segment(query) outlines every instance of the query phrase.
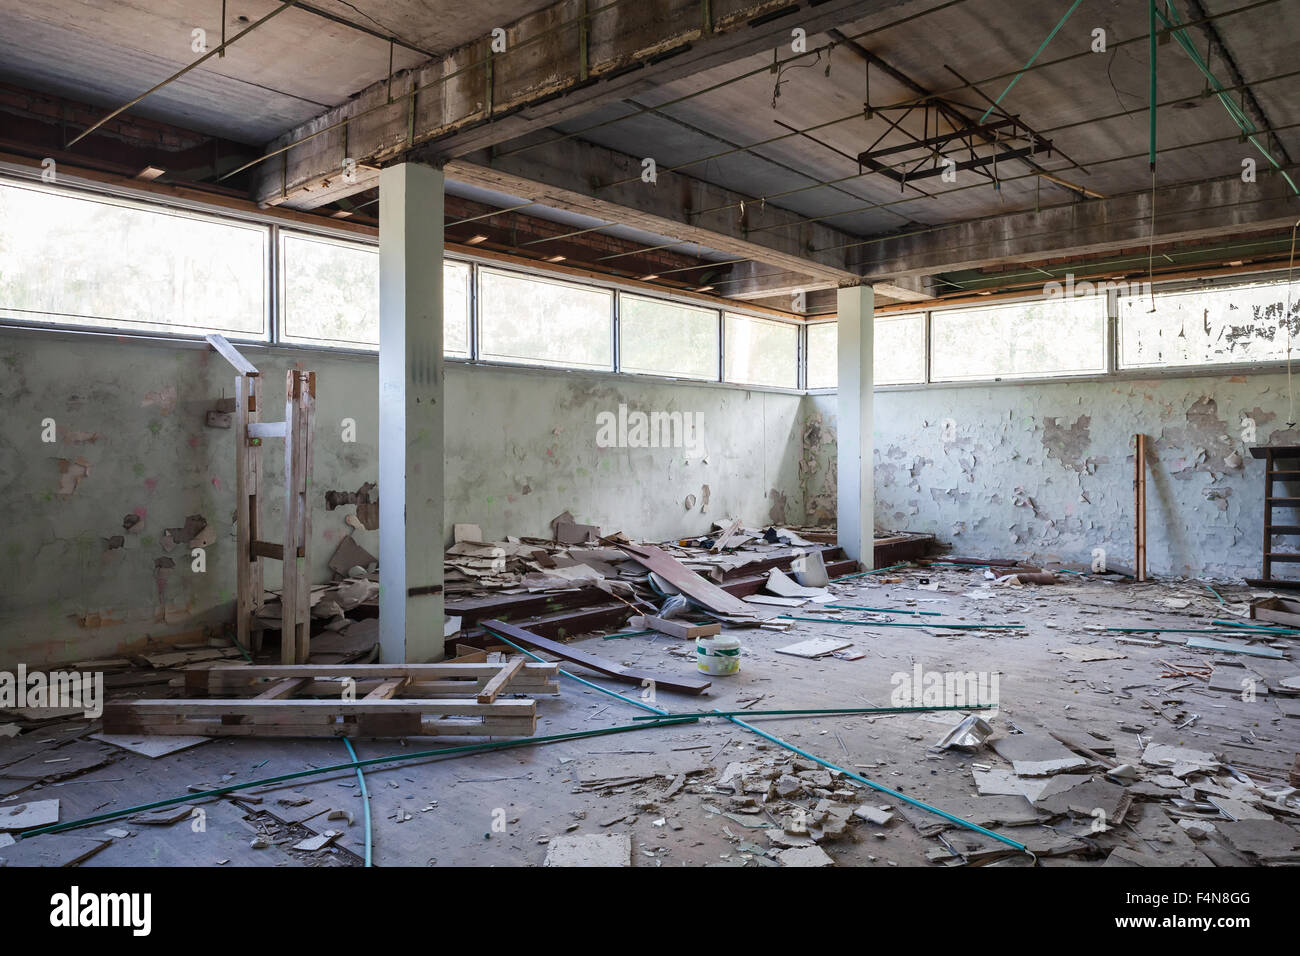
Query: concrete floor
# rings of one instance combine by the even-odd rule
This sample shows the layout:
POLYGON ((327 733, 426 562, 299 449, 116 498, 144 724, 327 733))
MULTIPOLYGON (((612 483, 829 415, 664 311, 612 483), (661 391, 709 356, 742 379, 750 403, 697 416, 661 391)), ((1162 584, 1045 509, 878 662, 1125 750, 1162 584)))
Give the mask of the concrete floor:
MULTIPOLYGON (((944 617, 894 620, 1026 624, 1024 631, 952 631, 799 623, 785 633, 759 629, 738 631, 745 648, 740 674, 718 679, 702 698, 660 693, 655 704, 668 710, 861 707, 890 705, 893 675, 914 670, 997 672, 1000 708, 989 719, 998 735, 1057 731, 1143 771, 1142 793, 1122 824, 1097 834, 1088 817, 995 829, 1037 851, 1039 865, 1102 865, 1116 848, 1124 851, 1109 862, 1228 866, 1252 862, 1212 835, 1198 842, 1177 824, 1179 788, 1161 789, 1150 782, 1168 771, 1139 766, 1143 745, 1152 741, 1211 751, 1261 786, 1281 787, 1300 745, 1300 718, 1285 716, 1273 692, 1250 701, 1184 678, 1161 678, 1166 665, 1211 664, 1235 686, 1250 673, 1269 686, 1300 671, 1296 662, 1214 654, 1178 647, 1187 634, 1130 635, 1167 642, 1155 647, 1119 643, 1099 626, 1200 627, 1226 615, 1218 600, 1198 583, 1130 584, 1087 577, 1048 587, 994 587, 977 571, 911 569, 897 585, 866 578, 834 586, 842 603, 943 612, 944 617), (806 660, 773 650, 812 636, 844 637, 864 658, 806 660), (1124 658, 1078 663, 1056 652, 1078 646, 1119 651, 1124 658), (1079 851, 1051 857, 1051 848, 1072 845, 1079 851), (933 592, 918 586, 923 577, 939 585, 933 592)), ((716 786, 728 764, 784 757, 784 750, 722 719, 455 758, 427 758, 366 770, 374 830, 374 862, 380 866, 470 865, 539 866, 552 838, 563 833, 628 833, 634 866, 775 865, 764 853, 786 807, 778 801, 757 815, 734 812, 731 789, 716 786), (591 764, 620 760, 659 776, 645 782, 586 791, 578 783, 591 764), (663 796, 682 762, 706 765, 671 798, 663 796)), ((340 771, 255 792, 261 803, 239 806, 230 798, 205 801, 202 831, 189 819, 161 827, 114 820, 74 831, 81 838, 127 829, 82 865, 357 865, 363 849, 362 805, 354 772, 340 771), (290 793, 310 796, 308 830, 342 829, 336 853, 288 850, 307 830, 265 829, 272 816, 291 819, 296 811, 277 802, 290 793), (251 849, 260 822, 273 845, 251 849), (329 820, 327 810, 349 811, 354 819, 329 820)), ((956 815, 988 816, 973 784, 972 765, 1010 767, 987 746, 975 754, 933 749, 956 718, 949 713, 808 718, 754 717, 753 724, 833 763, 956 815)), ((63 821, 181 794, 192 785, 233 783, 343 762, 348 752, 339 740, 220 739, 155 760, 104 746, 109 764, 0 798, 0 805, 58 796, 63 821)), ((936 865, 942 838, 921 835, 912 823, 943 824, 941 817, 912 812, 881 827, 854 818, 843 836, 820 843, 839 866, 936 865)), ((562 678, 562 697, 540 698, 538 736, 631 723, 643 710, 562 678)), ((694 647, 662 635, 582 641, 584 649, 645 669, 691 673, 694 647)), ((448 746, 461 740, 362 740, 355 745, 362 758, 448 746)), ((71 721, 21 737, 26 755, 40 738, 78 748, 87 722, 71 721)), ((941 835, 958 850, 997 847, 989 838, 951 827, 941 835)), ((861 788, 848 807, 899 802, 861 788)), ((1269 809, 1300 834, 1300 810, 1269 809)), ((0 764, 11 764, 16 740, 0 740, 0 764)), ((1030 857, 1012 852, 997 865, 1028 865, 1030 857)), ((631 697, 640 690, 584 674, 631 697)), ((18 785, 0 768, 0 794, 18 785)), ((1218 588, 1230 604, 1249 592, 1218 588)), ((71 835, 49 835, 22 843, 68 840, 71 835)))

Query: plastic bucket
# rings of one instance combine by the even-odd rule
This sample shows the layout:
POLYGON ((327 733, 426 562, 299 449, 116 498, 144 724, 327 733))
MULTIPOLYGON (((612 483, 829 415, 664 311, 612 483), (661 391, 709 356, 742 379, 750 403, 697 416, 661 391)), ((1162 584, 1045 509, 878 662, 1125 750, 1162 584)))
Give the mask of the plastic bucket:
POLYGON ((725 634, 697 638, 697 666, 699 671, 712 676, 725 676, 737 673, 740 666, 741 643, 738 638, 725 634))

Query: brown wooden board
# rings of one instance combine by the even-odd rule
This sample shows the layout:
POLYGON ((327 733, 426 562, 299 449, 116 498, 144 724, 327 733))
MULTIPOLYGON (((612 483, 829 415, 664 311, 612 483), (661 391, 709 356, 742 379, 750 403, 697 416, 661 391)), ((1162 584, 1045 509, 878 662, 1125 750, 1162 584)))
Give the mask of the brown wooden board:
POLYGON ((526 630, 492 619, 481 622, 485 629, 524 646, 542 650, 615 679, 644 686, 647 681, 659 688, 684 693, 701 694, 712 685, 710 681, 627 668, 617 663, 531 633, 526 630))
POLYGON ((1250 618, 1268 621, 1289 626, 1300 626, 1300 602, 1283 598, 1269 598, 1260 600, 1252 604, 1250 610, 1250 618))
POLYGON ((755 616, 753 607, 706 580, 658 548, 650 545, 619 545, 645 567, 673 585, 694 602, 719 614, 751 619, 755 616))

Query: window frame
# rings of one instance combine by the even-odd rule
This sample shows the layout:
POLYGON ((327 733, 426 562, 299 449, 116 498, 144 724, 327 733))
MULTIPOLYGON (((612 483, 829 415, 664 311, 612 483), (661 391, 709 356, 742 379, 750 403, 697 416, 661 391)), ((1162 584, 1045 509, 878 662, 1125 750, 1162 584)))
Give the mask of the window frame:
MULTIPOLYGON (((11 175, 0 167, 0 188, 8 187, 76 201, 95 203, 152 214, 257 232, 261 235, 262 282, 261 289, 262 332, 258 334, 223 329, 219 333, 231 341, 265 345, 275 344, 276 329, 274 324, 277 299, 274 283, 274 269, 271 260, 278 257, 271 223, 253 218, 223 215, 189 206, 155 201, 110 191, 58 184, 51 185, 37 179, 11 175)), ((28 320, 0 314, 0 325, 18 328, 48 329, 97 334, 201 341, 210 331, 199 331, 193 326, 178 326, 174 328, 146 328, 141 325, 92 325, 75 322, 76 318, 99 318, 105 321, 121 321, 119 317, 79 316, 66 313, 42 312, 40 320, 28 320), (71 321, 57 321, 59 315, 71 321)))
POLYGON ((777 391, 803 393, 800 384, 803 380, 803 355, 802 344, 804 336, 799 328, 806 323, 799 321, 788 321, 773 317, 756 315, 739 309, 722 307, 720 311, 720 384, 745 389, 763 389, 777 391), (752 321, 794 326, 795 337, 794 341, 795 385, 791 387, 776 385, 739 382, 727 378, 727 341, 726 326, 728 315, 752 321))
POLYGON ((618 374, 618 363, 617 288, 598 287, 592 284, 561 280, 540 271, 536 272, 495 265, 479 265, 473 271, 471 276, 475 289, 475 309, 471 319, 478 331, 472 356, 473 363, 514 368, 549 369, 579 372, 618 374), (482 351, 483 312, 479 306, 482 300, 482 277, 486 275, 498 274, 587 291, 597 291, 609 294, 610 302, 608 319, 610 339, 610 367, 593 368, 588 366, 555 364, 539 361, 512 361, 499 357, 483 358, 482 351))
POLYGON ((671 298, 617 289, 616 294, 618 301, 616 307, 617 317, 616 332, 617 338, 615 372, 642 378, 692 382, 723 382, 721 370, 723 359, 723 309, 671 298), (712 313, 714 326, 717 360, 711 377, 707 378, 681 373, 635 371, 625 369, 623 365, 623 301, 626 297, 651 302, 658 302, 677 307, 712 313))

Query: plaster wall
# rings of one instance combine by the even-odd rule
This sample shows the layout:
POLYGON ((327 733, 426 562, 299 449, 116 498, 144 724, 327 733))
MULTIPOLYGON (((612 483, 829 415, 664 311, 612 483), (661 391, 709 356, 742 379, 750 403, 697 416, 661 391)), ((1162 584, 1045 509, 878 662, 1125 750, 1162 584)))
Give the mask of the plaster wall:
MULTIPOLYGON (((1091 564, 1094 548, 1104 548, 1111 563, 1133 565, 1133 436, 1140 432, 1148 436, 1148 570, 1154 574, 1230 579, 1259 575, 1263 526, 1263 462, 1249 456, 1249 444, 1298 444, 1300 433, 1287 428, 1288 404, 1286 375, 1277 373, 878 391, 875 396, 875 517, 877 528, 932 533, 959 553, 1091 564), (1253 421, 1256 440, 1245 440, 1253 421)), ((806 395, 800 472, 809 523, 832 523, 835 515, 836 396, 806 395)))
MULTIPOLYGON (((82 660, 132 651, 154 641, 196 640, 232 625, 234 596, 234 431, 204 426, 216 398, 233 395, 234 371, 213 351, 189 344, 134 338, 0 329, 0 496, 4 528, 0 550, 0 663, 82 660), (212 529, 202 574, 193 569, 183 528, 196 515, 212 529), (54 442, 42 442, 44 420, 54 419, 54 442)), ((799 523, 805 513, 797 464, 803 399, 798 395, 618 376, 448 364, 446 396, 446 523, 478 523, 488 539, 512 535, 550 536, 550 519, 567 509, 580 521, 652 541, 703 533, 720 517, 740 515, 748 522, 799 523), (699 413, 703 436, 694 447, 601 447, 597 442, 599 413, 617 413, 621 403, 630 411, 699 413)), ((379 531, 353 530, 343 521, 355 506, 326 507, 327 492, 349 493, 377 479, 377 358, 250 346, 245 353, 264 374, 264 421, 281 420, 284 371, 295 363, 318 372, 311 564, 313 582, 329 580, 326 563, 345 534, 377 556, 379 531), (342 440, 345 418, 355 420, 355 442, 342 440)), ((278 540, 282 500, 283 444, 271 439, 264 450, 266 539, 278 540)), ((269 561, 266 585, 278 587, 278 563, 269 561)))

